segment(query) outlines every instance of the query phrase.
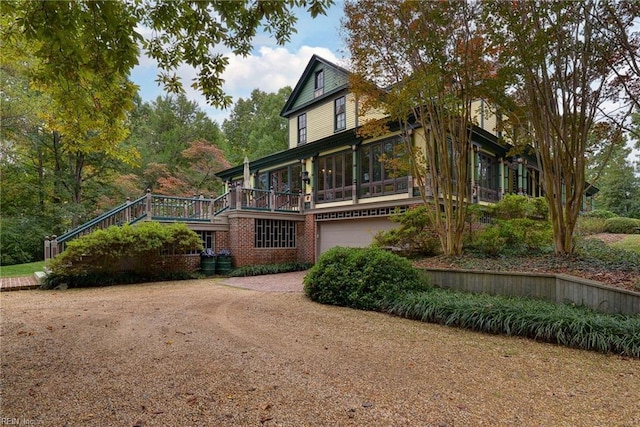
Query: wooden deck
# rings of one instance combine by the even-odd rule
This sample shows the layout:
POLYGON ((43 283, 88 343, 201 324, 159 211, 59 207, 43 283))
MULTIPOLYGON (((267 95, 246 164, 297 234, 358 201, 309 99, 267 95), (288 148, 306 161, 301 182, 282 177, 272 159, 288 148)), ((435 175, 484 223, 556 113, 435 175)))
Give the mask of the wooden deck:
POLYGON ((39 288, 39 284, 38 281, 34 275, 29 276, 25 276, 4 278, 0 278, 0 292, 33 289, 39 288))

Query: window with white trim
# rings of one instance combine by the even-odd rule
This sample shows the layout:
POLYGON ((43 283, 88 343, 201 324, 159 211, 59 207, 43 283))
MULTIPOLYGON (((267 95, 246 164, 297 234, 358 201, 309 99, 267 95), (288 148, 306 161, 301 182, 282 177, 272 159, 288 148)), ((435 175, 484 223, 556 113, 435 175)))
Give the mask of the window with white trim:
POLYGON ((337 98, 334 102, 334 131, 340 131, 346 129, 346 101, 344 96, 337 98))
POLYGON ((298 142, 297 140, 298 145, 306 144, 307 140, 307 124, 306 113, 303 113, 297 117, 297 122, 298 142))
POLYGON ((324 75, 323 70, 320 70, 315 73, 314 78, 314 97, 318 97, 322 95, 323 95, 324 83, 324 75))

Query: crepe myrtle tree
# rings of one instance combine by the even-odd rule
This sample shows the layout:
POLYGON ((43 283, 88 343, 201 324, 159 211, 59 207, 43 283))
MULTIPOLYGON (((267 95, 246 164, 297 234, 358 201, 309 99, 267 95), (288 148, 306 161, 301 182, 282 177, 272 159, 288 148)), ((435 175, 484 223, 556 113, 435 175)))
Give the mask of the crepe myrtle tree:
POLYGON ((468 196, 470 192, 469 182, 471 141, 471 124, 475 114, 473 102, 494 93, 499 81, 492 59, 494 53, 486 42, 481 28, 476 21, 479 11, 478 2, 410 2, 375 0, 361 0, 345 2, 345 16, 346 44, 351 54, 352 89, 360 101, 359 110, 363 124, 360 132, 368 137, 387 133, 390 123, 399 125, 405 136, 409 136, 412 122, 424 130, 423 137, 405 138, 404 152, 405 162, 400 155, 393 160, 386 159, 395 168, 405 166, 418 181, 422 190, 428 181, 434 197, 428 197, 423 190, 422 199, 445 255, 461 254, 468 196), (367 119, 367 117, 379 117, 382 111, 384 119, 367 119))

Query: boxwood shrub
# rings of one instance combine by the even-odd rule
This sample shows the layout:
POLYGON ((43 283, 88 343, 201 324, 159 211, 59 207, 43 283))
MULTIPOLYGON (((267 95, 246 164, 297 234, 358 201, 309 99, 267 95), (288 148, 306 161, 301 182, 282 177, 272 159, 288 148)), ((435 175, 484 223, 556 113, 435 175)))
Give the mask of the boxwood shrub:
POLYGON ((604 226, 604 230, 606 233, 627 234, 635 234, 640 232, 640 219, 621 217, 614 217, 606 220, 604 226))
POLYGON ((427 280, 423 273, 413 268, 411 263, 406 259, 380 248, 356 248, 334 247, 322 255, 318 261, 304 278, 304 292, 308 297, 317 302, 360 309, 377 310, 388 301, 393 300, 408 291, 424 290, 428 288, 427 280))

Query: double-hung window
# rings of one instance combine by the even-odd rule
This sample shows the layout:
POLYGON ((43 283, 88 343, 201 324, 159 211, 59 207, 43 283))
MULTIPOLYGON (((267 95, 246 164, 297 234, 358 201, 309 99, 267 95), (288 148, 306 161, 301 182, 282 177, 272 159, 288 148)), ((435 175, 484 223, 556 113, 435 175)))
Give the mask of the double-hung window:
POLYGON ((315 73, 314 78, 314 97, 318 97, 322 95, 323 95, 324 91, 323 92, 324 86, 324 77, 323 70, 320 70, 315 73))
POLYGON ((334 102, 334 131, 340 131, 346 128, 346 105, 345 97, 343 96, 338 98, 334 102))
POLYGON ((305 144, 307 141, 307 122, 306 113, 303 113, 297 117, 297 119, 298 145, 305 144))

